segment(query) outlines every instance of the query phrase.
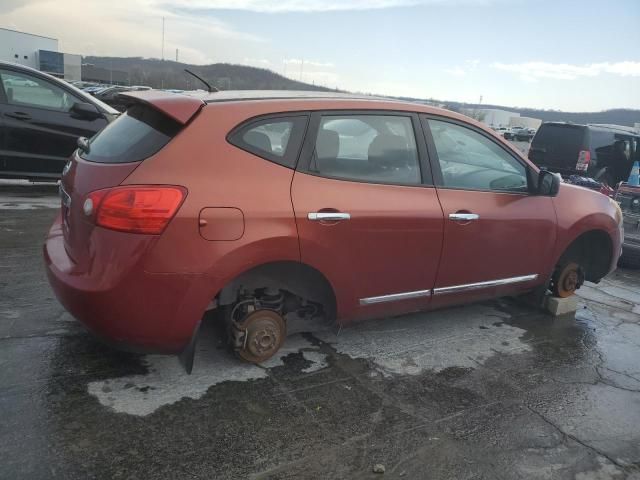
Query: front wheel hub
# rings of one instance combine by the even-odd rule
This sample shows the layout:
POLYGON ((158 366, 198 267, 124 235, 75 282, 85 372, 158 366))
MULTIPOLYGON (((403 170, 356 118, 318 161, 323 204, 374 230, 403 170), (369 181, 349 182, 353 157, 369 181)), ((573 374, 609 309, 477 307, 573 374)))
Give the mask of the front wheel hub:
POLYGON ((565 265, 559 273, 557 277, 557 281, 554 282, 554 294, 561 298, 565 298, 574 294, 577 289, 581 286, 584 280, 584 274, 580 266, 576 263, 571 262, 565 265))
POLYGON ((272 357, 280 348, 284 342, 286 335, 286 326, 283 317, 273 310, 260 309, 250 313, 234 325, 234 329, 244 333, 243 340, 241 345, 236 344, 236 348, 239 356, 246 361, 253 363, 261 363, 272 357))

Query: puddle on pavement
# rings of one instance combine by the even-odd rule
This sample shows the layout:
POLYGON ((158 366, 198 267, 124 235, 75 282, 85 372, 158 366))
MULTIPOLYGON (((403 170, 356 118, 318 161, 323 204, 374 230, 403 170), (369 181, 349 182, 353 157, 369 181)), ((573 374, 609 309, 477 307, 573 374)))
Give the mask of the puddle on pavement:
POLYGON ((473 305, 452 309, 367 322, 337 331, 321 328, 310 337, 297 334, 290 336, 277 356, 259 366, 242 363, 224 347, 208 338, 202 338, 198 345, 193 373, 188 376, 174 356, 149 355, 142 358, 148 369, 148 374, 126 376, 88 383, 88 392, 99 400, 101 404, 117 412, 143 416, 151 414, 160 407, 172 404, 183 398, 199 399, 214 385, 227 381, 243 382, 267 377, 270 369, 284 365, 284 358, 291 354, 300 353, 306 362, 300 373, 310 373, 329 366, 325 350, 312 339, 320 340, 339 353, 355 359, 365 359, 371 362, 372 368, 384 375, 417 375, 428 370, 438 372, 451 367, 473 368, 498 353, 515 354, 529 351, 531 347, 520 339, 527 331, 503 322, 511 316, 487 305, 473 305))

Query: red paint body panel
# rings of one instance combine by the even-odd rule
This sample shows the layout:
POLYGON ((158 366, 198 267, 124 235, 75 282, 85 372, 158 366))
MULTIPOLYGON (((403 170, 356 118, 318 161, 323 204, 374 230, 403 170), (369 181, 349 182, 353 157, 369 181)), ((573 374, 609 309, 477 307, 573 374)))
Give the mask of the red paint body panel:
MULTIPOLYGON (((518 286, 526 289, 544 282, 549 272, 548 268, 542 265, 540 259, 545 258, 548 252, 553 250, 556 240, 556 214, 551 198, 531 195, 445 189, 438 189, 438 195, 443 208, 445 221, 444 234, 444 244, 436 288, 445 287, 538 274, 538 279, 518 286), (478 220, 465 223, 449 220, 449 213, 472 213, 480 215, 478 220)), ((444 306, 459 303, 461 298, 471 293, 459 294, 435 295, 432 306, 444 306)), ((474 300, 495 296, 495 291, 489 290, 472 293, 474 300)))
POLYGON ((185 124, 205 105, 205 102, 197 98, 184 95, 177 95, 172 93, 159 90, 145 90, 147 91, 127 92, 119 94, 136 101, 146 103, 161 111, 167 115, 180 123, 185 124))
POLYGON ((377 316, 382 313, 393 314, 426 308, 430 297, 381 305, 360 306, 359 299, 384 295, 432 289, 435 282, 442 245, 442 211, 434 188, 380 185, 324 178, 297 172, 294 177, 291 194, 296 214, 302 261, 323 272, 335 290, 342 293, 337 297, 338 316, 342 321, 377 316), (352 217, 349 221, 329 223, 308 220, 308 213, 329 210, 349 213, 352 217))
POLYGON ((548 257, 547 268, 551 269, 570 244, 580 235, 589 231, 596 230, 604 231, 609 235, 612 242, 613 252, 609 271, 613 271, 616 267, 621 251, 622 239, 622 222, 618 223, 616 219, 619 209, 614 200, 598 192, 583 187, 567 184, 562 184, 558 195, 553 200, 557 214, 557 222, 558 238, 553 254, 548 257))
MULTIPOLYGON (((281 261, 305 263, 323 274, 335 292, 339 322, 401 313, 519 292, 546 281, 563 251, 579 234, 595 229, 606 231, 614 247, 613 269, 620 249, 620 229, 616 219, 616 208, 605 195, 563 184, 557 198, 438 189, 427 186, 409 187, 334 180, 302 173, 266 160, 231 145, 226 138, 230 130, 249 118, 275 112, 327 110, 402 110, 435 114, 466 121, 493 135, 492 131, 461 115, 419 105, 388 101, 329 99, 230 101, 209 104, 203 108, 201 99, 156 92, 138 92, 133 95, 187 125, 172 141, 152 157, 135 164, 95 164, 75 157, 62 185, 72 199, 65 228, 62 216, 54 222, 43 251, 50 283, 63 306, 92 330, 110 340, 163 352, 178 352, 187 345, 208 304, 230 281, 248 270, 267 263, 281 261), (184 202, 161 236, 117 232, 94 226, 81 210, 89 192, 118 185, 177 185, 188 190, 184 202), (540 275, 534 282, 459 294, 364 305, 360 299, 530 274, 540 275), (307 214, 329 208, 351 214, 349 222, 330 224, 309 221, 307 214), (464 209, 479 214, 481 221, 463 226, 448 220, 448 215, 464 209)), ((514 150, 508 143, 494 135, 507 148, 514 150)), ((538 170, 525 159, 532 171, 538 170)))

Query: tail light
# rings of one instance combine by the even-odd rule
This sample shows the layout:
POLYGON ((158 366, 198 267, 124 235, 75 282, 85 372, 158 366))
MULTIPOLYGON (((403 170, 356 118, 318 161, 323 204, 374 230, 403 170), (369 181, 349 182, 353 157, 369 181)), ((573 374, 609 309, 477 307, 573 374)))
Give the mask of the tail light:
POLYGON ((587 171, 589 166, 590 160, 591 155, 589 150, 581 150, 579 153, 578 160, 576 164, 576 170, 579 171, 587 171))
POLYGON ((162 233, 179 208, 186 195, 186 191, 183 187, 167 186, 126 186, 92 192, 86 200, 83 208, 86 215, 92 217, 97 225, 109 229, 125 232, 147 234, 158 234, 162 233))

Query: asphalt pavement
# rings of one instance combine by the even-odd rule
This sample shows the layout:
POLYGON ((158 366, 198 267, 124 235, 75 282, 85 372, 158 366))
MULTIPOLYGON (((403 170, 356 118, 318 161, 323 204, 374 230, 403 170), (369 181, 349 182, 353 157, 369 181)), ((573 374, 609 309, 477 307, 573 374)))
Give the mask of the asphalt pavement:
POLYGON ((60 307, 46 281, 41 254, 43 238, 58 209, 53 186, 0 185, 0 479, 291 479, 298 478, 357 479, 379 478, 428 479, 640 479, 640 271, 620 269, 597 285, 583 286, 577 315, 555 319, 510 298, 450 309, 367 322, 339 331, 332 325, 314 324, 288 338, 282 353, 262 367, 240 363, 226 348, 212 320, 205 324, 191 377, 184 373, 175 357, 121 353, 100 344, 60 307), (384 465, 385 474, 372 472, 375 464, 384 465))

